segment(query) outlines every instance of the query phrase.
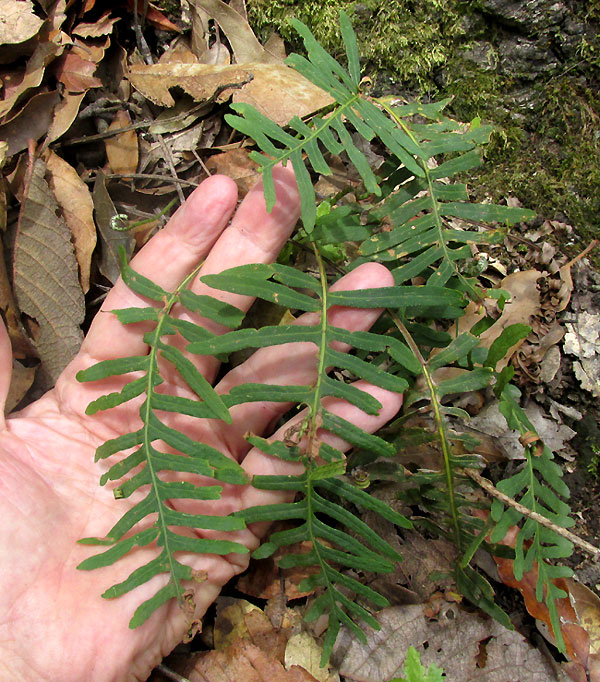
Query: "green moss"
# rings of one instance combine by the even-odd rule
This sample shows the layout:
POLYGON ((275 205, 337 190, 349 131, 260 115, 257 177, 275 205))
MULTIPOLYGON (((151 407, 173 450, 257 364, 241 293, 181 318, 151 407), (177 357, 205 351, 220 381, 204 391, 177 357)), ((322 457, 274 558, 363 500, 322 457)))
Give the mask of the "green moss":
MULTIPOLYGON (((475 194, 480 198, 486 194, 497 200, 512 194, 544 218, 562 218, 574 226, 578 241, 574 250, 600 234, 600 100, 598 84, 600 80, 600 32, 582 39, 575 56, 560 66, 560 71, 539 76, 532 91, 526 82, 501 74, 496 66, 498 62, 497 48, 504 30, 473 10, 474 4, 457 0, 365 0, 358 2, 347 0, 248 0, 249 21, 263 42, 274 29, 284 38, 291 50, 302 52, 303 48, 289 22, 293 15, 308 25, 324 47, 343 62, 344 58, 337 17, 340 9, 347 10, 356 30, 367 73, 376 75, 377 90, 411 92, 417 97, 436 99, 454 95, 450 111, 459 119, 467 121, 478 116, 496 125, 498 130, 487 150, 487 164, 477 176, 475 194)), ((585 2, 586 9, 575 20, 589 22, 600 20, 600 10, 585 2)), ((600 266, 600 253, 594 256, 600 266)), ((560 34, 554 38, 560 45, 560 34)))
POLYGON ((290 23, 290 17, 298 18, 309 26, 321 44, 338 59, 343 55, 343 46, 339 33, 338 14, 342 8, 348 13, 358 36, 360 50, 365 62, 374 70, 386 72, 393 81, 428 87, 431 71, 445 63, 451 53, 454 40, 464 32, 457 0, 420 0, 416 2, 405 0, 365 0, 358 2, 347 0, 334 0, 330 2, 319 0, 248 0, 249 20, 261 39, 265 41, 273 30, 279 33, 295 52, 303 49, 290 23))

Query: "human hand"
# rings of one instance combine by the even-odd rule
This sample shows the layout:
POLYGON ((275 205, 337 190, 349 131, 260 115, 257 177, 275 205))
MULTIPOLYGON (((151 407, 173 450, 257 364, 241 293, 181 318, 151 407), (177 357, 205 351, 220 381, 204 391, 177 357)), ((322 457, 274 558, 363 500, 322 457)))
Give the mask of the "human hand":
MULTIPOLYGON (((137 401, 89 417, 85 407, 98 396, 121 388, 119 377, 81 385, 74 375, 101 360, 145 354, 145 323, 123 326, 109 310, 151 304, 118 282, 108 296, 76 358, 68 365, 52 391, 0 425, 0 679, 45 682, 116 682, 146 680, 151 671, 183 638, 190 621, 173 600, 158 609, 143 626, 131 631, 127 624, 136 607, 155 593, 167 579, 160 575, 117 600, 100 599, 100 594, 157 554, 154 547, 137 548, 112 566, 90 572, 76 571, 76 566, 91 554, 90 548, 75 543, 82 537, 102 536, 138 499, 115 500, 110 487, 99 487, 98 478, 114 462, 94 464, 94 451, 103 441, 140 427, 137 401)), ((238 265, 273 261, 292 231, 299 214, 299 199, 292 172, 282 168, 274 172, 278 201, 272 213, 266 212, 261 185, 250 192, 227 227, 238 197, 234 181, 217 175, 203 182, 171 220, 136 256, 131 267, 168 290, 173 289, 204 258, 201 276, 238 265)), ((298 473, 298 463, 283 462, 250 447, 243 437, 248 431, 269 437, 272 425, 290 406, 282 403, 250 403, 231 408, 232 425, 210 420, 187 421, 180 415, 168 415, 172 425, 240 462, 249 475, 298 473)), ((250 381, 277 384, 310 384, 316 374, 315 345, 298 343, 260 350, 215 385, 218 393, 227 393, 232 386, 250 381)), ((247 567, 249 554, 222 556, 208 555, 183 557, 195 570, 206 573, 207 580, 195 586, 195 617, 201 617, 226 582, 247 567)), ((220 500, 194 505, 193 513, 224 515, 251 506, 281 501, 280 492, 256 490, 250 486, 225 486, 220 500)), ((401 406, 401 396, 361 382, 361 387, 383 403, 379 415, 370 417, 360 410, 333 398, 326 407, 371 433, 388 421, 401 406)), ((392 285, 392 277, 385 267, 366 263, 335 284, 335 289, 356 289, 392 285)), ((353 330, 369 329, 380 311, 333 307, 328 314, 333 325, 353 330)), ((7 333, 0 322, 0 407, 4 404, 10 381, 11 351, 7 333)), ((214 381, 219 366, 214 358, 189 356, 210 382, 214 381)), ((258 547, 260 530, 251 527, 235 534, 235 540, 252 550, 258 547)), ((218 297, 246 311, 253 301, 248 297, 216 291, 218 297)), ((173 375, 166 374, 163 388, 173 394, 192 397, 173 375)), ((350 447, 329 433, 323 437, 340 450, 350 447)), ((216 293, 196 280, 191 289, 197 293, 216 293)), ((226 330, 212 322, 202 321, 215 334, 226 330)), ((302 316, 299 323, 315 322, 315 313, 302 316)))

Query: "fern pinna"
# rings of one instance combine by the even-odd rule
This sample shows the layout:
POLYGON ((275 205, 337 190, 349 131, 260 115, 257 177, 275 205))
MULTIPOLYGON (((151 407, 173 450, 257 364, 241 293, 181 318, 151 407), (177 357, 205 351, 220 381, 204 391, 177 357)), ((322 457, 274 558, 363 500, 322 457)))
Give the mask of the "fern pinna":
MULTIPOLYGON (((460 591, 509 627, 509 619, 494 602, 492 586, 469 564, 477 548, 500 540, 510 524, 521 523, 515 556, 516 574, 538 565, 538 594, 550 605, 557 642, 562 643, 553 601, 561 595, 551 580, 566 571, 550 561, 570 553, 570 546, 559 535, 495 501, 487 525, 472 515, 465 470, 480 467, 476 440, 449 433, 448 417, 469 419, 466 413, 445 403, 447 395, 493 387, 510 428, 533 433, 510 384, 511 369, 496 370, 496 363, 528 329, 518 324, 504 331, 489 349, 481 347, 478 336, 492 318, 455 338, 431 323, 462 317, 467 298, 499 297, 465 274, 473 243, 498 241, 510 224, 533 216, 525 209, 469 201, 467 185, 449 179, 481 164, 480 146, 488 141, 492 129, 475 121, 465 127, 442 113, 449 102, 398 104, 391 98, 370 98, 362 89, 356 39, 347 16, 341 12, 340 23, 348 60, 347 70, 325 52, 302 22, 292 21, 306 44, 308 58, 291 55, 287 63, 331 94, 335 102, 323 112, 305 120, 293 118, 285 130, 246 104, 237 104, 226 120, 233 128, 253 138, 264 153, 252 152, 263 174, 267 207, 276 201, 271 169, 280 162, 293 164, 300 191, 303 226, 295 240, 312 246, 319 271, 319 278, 287 265, 248 265, 200 278, 210 287, 271 301, 294 311, 320 313, 319 324, 235 329, 242 323, 242 312, 211 297, 193 295, 188 286, 196 271, 173 292, 166 292, 124 265, 123 278, 133 290, 157 302, 157 307, 115 311, 123 325, 144 320, 155 324, 146 337, 150 355, 100 363, 78 375, 83 382, 137 372, 121 392, 100 398, 88 407, 89 414, 144 396, 140 409, 141 428, 100 446, 97 459, 135 449, 111 467, 100 482, 120 481, 114 496, 127 497, 142 488, 146 495, 102 539, 92 538, 84 542, 111 545, 108 550, 83 562, 81 569, 109 565, 138 545, 157 544, 157 557, 103 595, 115 598, 163 572, 169 575, 168 584, 136 610, 130 625, 140 625, 165 599, 184 599, 184 582, 194 578, 191 568, 175 559, 176 552, 225 554, 247 550, 234 542, 190 537, 177 533, 177 526, 232 532, 257 521, 294 520, 297 525, 273 534, 253 555, 266 558, 278 548, 308 539, 311 544, 307 554, 285 553, 280 566, 314 565, 318 570, 300 585, 301 590, 320 589, 307 618, 330 614, 322 661, 328 658, 342 623, 364 637, 354 618, 378 626, 367 610, 348 596, 349 592, 380 607, 387 601, 355 578, 351 571, 391 571, 398 554, 353 512, 368 508, 403 528, 411 527, 407 519, 345 478, 346 456, 322 439, 323 432, 339 435, 360 453, 367 465, 394 461, 402 433, 392 426, 386 439, 368 433, 327 411, 325 399, 341 398, 372 415, 382 406, 353 382, 358 378, 392 391, 406 392, 409 411, 427 399, 443 457, 442 472, 414 472, 409 481, 418 494, 412 501, 432 513, 431 529, 452 536, 461 554, 454 573, 460 591), (217 451, 165 425, 156 412, 168 412, 227 422, 233 405, 262 400, 294 403, 305 409, 296 427, 279 442, 248 434, 250 444, 271 455, 302 464, 302 473, 294 476, 256 476, 249 482, 242 468, 217 451), (187 352, 224 358, 231 352, 297 342, 314 343, 318 369, 315 383, 306 386, 240 385, 219 396, 180 351, 165 338, 177 334, 187 340, 187 352), (289 491, 292 502, 243 510, 227 517, 177 512, 177 500, 220 499, 219 483, 289 491), (321 253, 333 255, 342 271, 374 259, 390 268, 396 284, 392 287, 349 292, 329 290, 321 253), (330 174, 329 154, 343 154, 358 172, 364 187, 353 189, 360 201, 340 203, 339 196, 317 205, 308 163, 316 174, 330 174), (352 332, 329 325, 327 311, 332 305, 389 309, 372 332, 352 332), (171 365, 197 396, 197 401, 154 390, 161 383, 159 357, 171 365), (220 337, 170 314, 175 304, 232 328, 220 337), (357 143, 360 137, 377 144, 386 161, 375 171, 357 143), (458 371, 454 377, 438 380, 436 371, 451 367, 458 371), (193 476, 215 479, 215 485, 198 487, 193 476), (332 341, 346 344, 351 350, 344 354, 331 347, 332 341), (173 452, 160 451, 160 441, 173 452), (419 277, 420 286, 406 284, 419 277)), ((497 487, 560 526, 570 526, 565 486, 547 448, 527 446, 524 468, 497 487)))

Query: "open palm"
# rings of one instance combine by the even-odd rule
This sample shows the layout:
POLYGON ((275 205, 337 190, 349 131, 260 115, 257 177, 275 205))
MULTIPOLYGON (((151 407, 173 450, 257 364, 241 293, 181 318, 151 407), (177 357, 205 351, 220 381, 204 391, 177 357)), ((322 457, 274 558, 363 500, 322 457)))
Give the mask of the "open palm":
MULTIPOLYGON (((85 407, 98 396, 121 388, 116 378, 80 385, 74 375, 98 361, 147 353, 144 323, 122 326, 109 310, 153 304, 131 292, 120 280, 106 299, 79 353, 59 378, 56 388, 0 425, 0 680, 94 682, 145 680, 154 666, 182 640, 191 618, 172 601, 163 606, 142 626, 131 631, 127 624, 136 607, 163 586, 167 576, 159 576, 117 600, 100 599, 99 594, 156 555, 156 547, 137 548, 113 566, 90 572, 76 571, 76 566, 91 554, 90 548, 75 543, 82 537, 103 536, 139 498, 115 500, 110 486, 100 487, 97 480, 110 464, 93 462, 95 449, 105 440, 139 428, 138 401, 87 417, 85 407)), ((166 227, 139 252, 131 266, 170 291, 203 260, 202 276, 238 265, 274 261, 298 219, 299 201, 293 174, 282 167, 274 172, 278 201, 272 213, 267 214, 260 185, 247 195, 229 224, 238 195, 233 181, 218 175, 202 183, 166 227)), ((212 420, 193 420, 171 413, 169 425, 239 461, 249 474, 296 473, 297 464, 283 462, 250 447, 243 436, 249 432, 270 436, 274 422, 291 406, 279 403, 250 403, 231 408, 232 425, 212 420)), ((216 392, 225 393, 240 383, 309 384, 316 376, 315 346, 297 343, 259 351, 219 381, 216 392)), ((200 618, 229 578, 246 569, 249 554, 209 555, 182 557, 206 579, 194 585, 195 618, 200 618)), ((278 502, 280 493, 226 485, 219 501, 193 502, 180 509, 204 514, 223 515, 249 506, 278 502)), ((384 405, 376 417, 333 398, 327 407, 368 431, 374 431, 392 417, 401 405, 401 396, 367 385, 362 385, 384 405)), ((391 285, 391 274, 382 266, 367 263, 341 280, 335 288, 348 290, 391 285)), ((333 325, 353 330, 370 328, 379 311, 333 308, 328 312, 333 325)), ((4 401, 10 381, 11 353, 7 335, 0 322, 0 406, 4 401)), ((211 290, 196 279, 191 289, 197 293, 210 293, 246 311, 252 303, 251 298, 211 290)), ((229 536, 252 550, 257 546, 264 527, 253 527, 229 536)), ((189 356, 209 381, 214 381, 218 368, 215 358, 189 356)), ((190 398, 189 389, 167 372, 163 390, 190 398)), ((213 322, 194 318, 215 333, 226 331, 213 322)), ((338 437, 324 435, 337 448, 348 448, 338 437)), ((315 323, 315 314, 299 317, 298 324, 315 323)), ((184 348, 181 338, 170 341, 184 348)))

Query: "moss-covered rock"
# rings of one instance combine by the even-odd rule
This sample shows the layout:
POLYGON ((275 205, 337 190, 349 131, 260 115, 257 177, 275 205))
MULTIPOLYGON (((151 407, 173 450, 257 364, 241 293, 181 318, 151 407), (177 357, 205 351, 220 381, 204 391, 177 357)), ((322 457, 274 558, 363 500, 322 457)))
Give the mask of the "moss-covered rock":
POLYGON ((581 244, 600 233, 600 5, 578 0, 516 2, 512 0, 392 0, 334 1, 298 0, 248 0, 249 20, 263 41, 276 29, 295 51, 303 50, 288 20, 294 16, 307 23, 324 47, 343 60, 337 17, 340 8, 348 12, 357 32, 366 72, 374 78, 379 90, 436 100, 453 94, 452 112, 464 121, 479 116, 494 123, 499 128, 487 152, 487 164, 475 189, 478 194, 489 193, 495 200, 512 193, 545 218, 563 219, 574 225, 581 244))

